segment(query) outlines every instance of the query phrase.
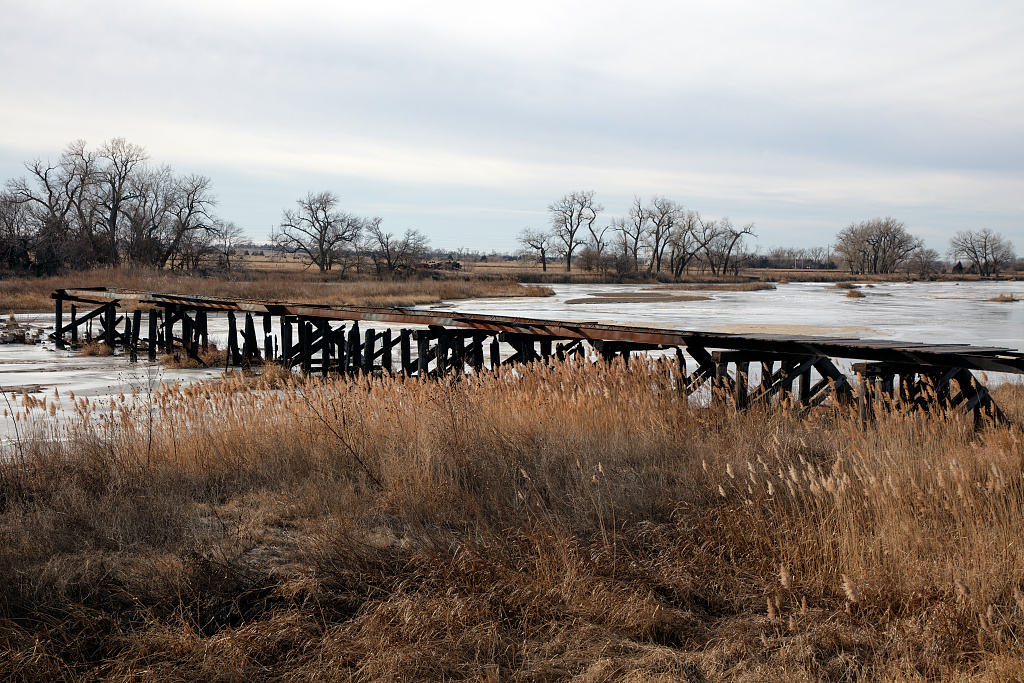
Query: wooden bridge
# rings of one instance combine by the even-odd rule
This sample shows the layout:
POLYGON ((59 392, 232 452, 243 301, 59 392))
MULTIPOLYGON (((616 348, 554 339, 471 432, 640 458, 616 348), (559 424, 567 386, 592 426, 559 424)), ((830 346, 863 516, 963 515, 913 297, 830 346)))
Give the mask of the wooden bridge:
POLYGON ((753 402, 785 399, 804 406, 815 406, 830 398, 842 402, 857 402, 862 420, 868 420, 878 408, 897 404, 929 410, 934 406, 973 412, 976 420, 1001 420, 1003 416, 973 371, 1024 374, 1024 354, 1010 349, 950 344, 932 344, 813 336, 747 335, 483 315, 449 311, 319 305, 192 296, 110 288, 60 289, 53 293, 57 325, 52 336, 58 348, 90 341, 122 349, 132 360, 143 350, 152 361, 158 352, 183 353, 201 363, 209 344, 208 315, 226 313, 228 324, 225 366, 248 366, 271 362, 299 368, 306 373, 400 373, 423 377, 477 371, 514 363, 551 362, 594 350, 604 359, 651 351, 667 352, 678 364, 679 389, 688 394, 710 384, 742 410, 753 402), (360 329, 359 324, 416 325, 416 329, 360 329), (835 359, 851 360, 855 383, 836 366, 835 359), (71 322, 64 324, 64 303, 70 303, 71 322), (687 355, 696 366, 687 368, 687 355), (81 303, 92 308, 80 313, 81 303))

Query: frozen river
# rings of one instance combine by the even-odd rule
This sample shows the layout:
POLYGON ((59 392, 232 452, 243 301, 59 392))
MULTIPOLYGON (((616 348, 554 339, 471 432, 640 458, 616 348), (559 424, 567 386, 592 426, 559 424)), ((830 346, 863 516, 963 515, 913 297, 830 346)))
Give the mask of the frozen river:
MULTIPOLYGON (((938 343, 964 343, 1024 350, 1024 302, 994 302, 988 300, 1006 293, 1024 300, 1024 282, 940 283, 880 283, 860 289, 864 298, 847 298, 846 291, 821 283, 781 284, 774 290, 748 292, 721 290, 671 292, 708 296, 705 300, 626 303, 603 303, 597 294, 648 295, 662 288, 649 285, 553 285, 554 297, 454 301, 433 308, 497 315, 585 321, 694 330, 742 333, 759 332, 828 335, 938 343)), ((12 391, 51 395, 86 397, 102 406, 114 394, 146 391, 164 381, 200 381, 220 375, 221 369, 173 370, 142 362, 132 365, 122 357, 83 357, 55 349, 51 342, 34 345, 0 345, 0 383, 13 403, 18 403, 12 391)), ((228 325, 224 316, 210 316, 211 341, 223 346, 228 325)), ((53 330, 53 314, 20 314, 17 319, 53 330)), ((9 433, 10 419, 0 424, 0 433, 9 433)))

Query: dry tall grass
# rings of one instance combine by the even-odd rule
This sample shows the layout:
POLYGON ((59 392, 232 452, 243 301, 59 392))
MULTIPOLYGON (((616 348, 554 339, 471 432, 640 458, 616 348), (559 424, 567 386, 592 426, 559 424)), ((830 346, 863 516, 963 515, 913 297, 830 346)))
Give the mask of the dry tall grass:
POLYGON ((511 280, 470 278, 413 278, 402 280, 360 279, 343 280, 323 278, 313 274, 285 271, 274 273, 241 273, 236 276, 194 277, 162 270, 139 268, 104 268, 69 275, 43 278, 11 278, 0 280, 0 311, 51 311, 53 304, 49 297, 55 289, 102 286, 168 293, 178 293, 205 296, 300 302, 313 304, 402 307, 440 302, 444 300, 491 297, 548 296, 553 292, 548 288, 522 285, 511 280))
MULTIPOLYGON (((1024 513, 1024 447, 1018 426, 974 430, 970 419, 895 413, 864 430, 846 409, 822 408, 804 416, 780 406, 738 413, 689 405, 672 390, 671 366, 634 360, 627 366, 540 365, 444 382, 381 378, 296 384, 277 374, 269 385, 238 375, 217 383, 125 395, 108 414, 72 396, 21 397, 23 449, 10 448, 0 475, 0 581, 5 598, 0 608, 0 676, 7 680, 803 680, 897 679, 1006 680, 1024 663, 1024 547, 1019 542, 1024 513), (41 419, 59 400, 75 418, 60 430, 41 419)), ((1024 416, 1024 387, 1007 385, 995 393, 1014 420, 1024 416)))

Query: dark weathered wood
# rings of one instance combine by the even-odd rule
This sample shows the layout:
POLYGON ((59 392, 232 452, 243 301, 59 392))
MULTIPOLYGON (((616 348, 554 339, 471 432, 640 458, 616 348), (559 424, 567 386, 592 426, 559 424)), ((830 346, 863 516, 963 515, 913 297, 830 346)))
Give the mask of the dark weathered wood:
POLYGON ((326 377, 330 370, 331 366, 331 349, 332 345, 331 340, 331 330, 329 321, 323 320, 318 323, 319 329, 321 348, 321 374, 326 377))
POLYGON ((442 377, 446 375, 448 371, 448 361, 450 342, 450 338, 447 334, 442 334, 437 338, 436 347, 435 370, 437 376, 442 377))
POLYGON ((418 333, 416 337, 418 354, 417 359, 417 375, 422 379, 427 378, 429 371, 429 358, 428 354, 430 349, 430 339, 425 335, 419 335, 418 333))
POLYGON ((382 369, 387 374, 392 374, 392 345, 391 332, 390 328, 386 328, 382 333, 382 347, 381 351, 382 355, 381 360, 382 369))
POLYGON ((228 311, 228 333, 227 348, 228 364, 237 366, 242 364, 241 355, 239 349, 238 338, 237 323, 234 311, 228 311))
POLYGON ((274 359, 272 329, 272 317, 269 313, 263 314, 264 350, 264 359, 269 362, 274 359))
POLYGON ((147 353, 149 361, 155 361, 157 354, 157 333, 158 327, 157 310, 152 308, 149 312, 149 322, 147 346, 147 353))
POLYGON ((360 341, 360 334, 358 322, 355 322, 349 330, 347 342, 346 355, 348 362, 346 372, 352 373, 356 372, 360 369, 362 362, 362 345, 360 341))
POLYGON ((748 390, 749 362, 742 361, 734 364, 735 370, 735 380, 733 388, 733 396, 735 407, 740 410, 748 408, 748 390))
POLYGON ((164 352, 169 354, 173 352, 173 345, 174 341, 173 328, 177 312, 173 306, 166 308, 163 322, 164 344, 164 352))
POLYGON ((400 333, 400 353, 401 371, 407 375, 410 371, 410 367, 412 359, 411 352, 411 330, 407 329, 402 329, 400 333))
POLYGON ((489 351, 491 367, 492 370, 496 370, 501 366, 500 351, 500 343, 498 337, 496 336, 492 338, 489 351))
POLYGON ((61 330, 63 326, 63 299, 59 296, 54 296, 55 306, 55 330, 54 339, 56 348, 62 350, 65 348, 65 342, 61 330))
POLYGON ((798 403, 803 406, 807 406, 810 404, 811 396, 811 368, 809 367, 799 374, 797 379, 798 389, 798 403))
POLYGON ((280 316, 281 352, 281 359, 285 365, 289 365, 293 355, 292 340, 292 322, 285 316, 280 316))
MULTIPOLYGON (((78 342, 78 326, 79 322, 77 318, 77 308, 73 303, 71 306, 71 322, 70 326, 71 336, 71 343, 75 346, 78 342)), ((57 334, 63 334, 65 328, 61 327, 57 334)))
POLYGON ((483 343, 486 336, 482 334, 474 334, 471 344, 471 366, 478 372, 484 368, 484 358, 483 343))

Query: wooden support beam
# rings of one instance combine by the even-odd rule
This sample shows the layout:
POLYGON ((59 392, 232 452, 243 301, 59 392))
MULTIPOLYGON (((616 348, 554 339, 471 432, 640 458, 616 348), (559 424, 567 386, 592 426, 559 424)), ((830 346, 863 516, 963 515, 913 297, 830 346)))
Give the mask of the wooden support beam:
POLYGON ((358 322, 355 322, 349 330, 348 335, 346 352, 347 364, 344 372, 351 373, 358 371, 362 361, 362 346, 360 342, 360 335, 358 322))
POLYGON ((429 370, 429 360, 428 355, 430 348, 430 339, 425 335, 421 335, 417 334, 416 338, 418 354, 417 359, 417 374, 422 380, 427 377, 429 370))
POLYGON ((733 390, 734 405, 739 410, 745 410, 748 406, 748 388, 749 362, 744 361, 734 363, 735 371, 735 380, 733 390))
POLYGON ((241 365, 242 361, 239 349, 238 338, 237 323, 234 311, 228 311, 228 328, 227 351, 227 364, 235 366, 241 365))
POLYGON ((368 375, 372 373, 373 368, 375 341, 376 343, 376 334, 374 329, 368 328, 365 332, 365 339, 363 351, 362 372, 368 375))
POLYGON ((481 334, 474 334, 471 345, 471 366, 478 372, 484 369, 484 359, 483 342, 487 335, 481 334))
POLYGON ((268 362, 272 361, 274 358, 272 330, 272 316, 268 313, 263 314, 264 350, 264 359, 268 362))
POLYGON ((409 374, 411 371, 410 367, 412 359, 411 352, 411 330, 407 329, 402 329, 400 333, 400 355, 401 371, 405 374, 409 374))
POLYGON ((280 316, 279 322, 280 326, 281 344, 281 359, 286 366, 290 367, 293 354, 292 341, 293 341, 292 332, 292 324, 287 316, 280 316))
POLYGON ((436 348, 435 371, 438 377, 442 377, 446 375, 448 371, 448 360, 450 337, 446 334, 441 334, 437 339, 436 348))
POLYGON ((124 350, 129 357, 129 362, 136 363, 136 356, 134 347, 131 346, 132 324, 131 318, 126 317, 125 321, 124 344, 124 350))
POLYGON ((798 390, 797 400, 798 404, 805 407, 810 404, 811 396, 811 367, 808 367, 800 373, 797 380, 798 390))
MULTIPOLYGON (((331 356, 332 338, 330 325, 330 321, 323 319, 318 323, 321 348, 321 375, 326 377, 331 367, 331 356)), ((267 339, 271 339, 268 333, 267 339)))
POLYGON ((142 311, 137 309, 133 313, 132 328, 132 333, 128 342, 133 352, 137 354, 138 344, 141 330, 142 318, 142 311))
POLYGON ((61 331, 63 326, 63 300, 59 295, 54 297, 55 305, 55 326, 54 339, 56 348, 62 350, 65 348, 65 343, 63 335, 61 331))
POLYGON ((149 322, 147 348, 147 352, 148 358, 151 362, 156 360, 157 352, 157 332, 158 328, 157 309, 150 309, 149 314, 149 322))
MULTIPOLYGON (((78 326, 79 322, 77 318, 77 306, 73 304, 71 306, 71 343, 76 346, 78 342, 78 326)), ((61 327, 58 334, 63 334, 65 328, 61 327)))
POLYGON ((494 336, 491 342, 489 352, 491 369, 496 371, 501 366, 500 349, 500 343, 498 336, 494 336))
POLYGON ((382 355, 381 360, 382 369, 385 374, 392 374, 392 348, 393 344, 391 338, 391 332, 390 328, 386 328, 382 334, 382 347, 381 351, 382 355))
POLYGON ((163 323, 164 333, 164 352, 169 354, 173 352, 174 337, 173 332, 173 327, 178 312, 174 306, 165 308, 165 315, 163 323))

